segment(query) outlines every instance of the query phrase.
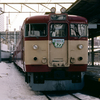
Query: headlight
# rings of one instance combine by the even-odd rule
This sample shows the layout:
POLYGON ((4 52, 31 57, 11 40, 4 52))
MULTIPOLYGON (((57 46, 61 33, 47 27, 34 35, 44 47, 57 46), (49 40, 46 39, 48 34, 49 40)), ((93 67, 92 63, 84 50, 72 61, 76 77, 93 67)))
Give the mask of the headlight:
POLYGON ((56 12, 56 8, 54 7, 53 7, 50 9, 52 13, 55 13, 56 12))
POLYGON ((66 7, 65 9, 64 7, 60 9, 61 13, 65 13, 66 11, 66 7))
POLYGON ((33 48, 34 50, 38 49, 38 45, 34 45, 33 48))
POLYGON ((79 50, 80 48, 80 50, 83 49, 83 45, 81 44, 77 46, 79 50))

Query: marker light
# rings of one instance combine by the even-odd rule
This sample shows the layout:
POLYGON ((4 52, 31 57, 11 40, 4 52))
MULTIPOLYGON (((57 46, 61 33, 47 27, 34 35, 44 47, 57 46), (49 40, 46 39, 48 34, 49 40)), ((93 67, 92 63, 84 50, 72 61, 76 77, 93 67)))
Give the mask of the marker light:
POLYGON ((38 49, 38 45, 34 45, 33 48, 34 50, 38 49))
POLYGON ((53 7, 49 10, 53 13, 57 12, 56 11, 56 9, 57 8, 53 7))
POLYGON ((71 63, 75 63, 76 60, 74 60, 76 59, 71 57, 70 61, 71 63))
POLYGON ((44 57, 43 56, 42 61, 43 64, 47 63, 47 61, 46 57, 44 57))
POLYGON ((66 12, 66 8, 63 7, 60 9, 61 13, 65 13, 66 12))
POLYGON ((83 49, 83 45, 81 44, 80 43, 77 47, 79 48, 77 49, 81 49, 79 50, 83 49))

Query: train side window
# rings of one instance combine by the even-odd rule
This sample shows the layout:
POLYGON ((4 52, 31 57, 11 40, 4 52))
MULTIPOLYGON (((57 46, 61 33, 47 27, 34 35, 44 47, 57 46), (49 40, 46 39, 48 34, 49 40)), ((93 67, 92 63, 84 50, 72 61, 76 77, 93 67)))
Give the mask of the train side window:
POLYGON ((28 36, 29 26, 29 24, 26 24, 25 29, 25 36, 28 36))
POLYGON ((25 36, 30 37, 43 37, 47 36, 46 28, 46 24, 27 24, 26 27, 26 31, 25 36))

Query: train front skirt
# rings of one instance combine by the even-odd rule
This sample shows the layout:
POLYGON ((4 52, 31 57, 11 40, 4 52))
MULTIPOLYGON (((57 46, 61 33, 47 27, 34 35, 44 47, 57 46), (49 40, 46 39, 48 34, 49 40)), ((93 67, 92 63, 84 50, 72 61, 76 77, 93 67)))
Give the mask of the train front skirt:
POLYGON ((35 91, 59 91, 63 90, 61 91, 75 90, 81 90, 84 86, 84 72, 81 72, 81 82, 79 83, 72 83, 72 80, 44 80, 46 81, 42 84, 38 84, 34 83, 34 77, 33 79, 34 75, 32 72, 30 75, 30 80, 29 84, 31 88, 35 91))

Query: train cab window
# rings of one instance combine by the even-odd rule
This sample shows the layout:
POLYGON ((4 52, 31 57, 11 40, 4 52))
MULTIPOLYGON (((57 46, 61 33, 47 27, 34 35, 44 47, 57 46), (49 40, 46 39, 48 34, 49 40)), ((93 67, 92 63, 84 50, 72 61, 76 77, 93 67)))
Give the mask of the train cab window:
POLYGON ((70 28, 71 32, 70 30, 71 33, 70 33, 72 37, 80 37, 78 38, 83 37, 87 37, 87 25, 85 24, 72 24, 71 23, 70 28))
POLYGON ((25 36, 32 37, 42 37, 47 36, 46 28, 46 24, 27 24, 26 27, 26 32, 25 36))
POLYGON ((56 24, 52 23, 50 26, 50 36, 53 37, 64 37, 67 35, 66 31, 67 33, 66 29, 67 31, 67 24, 62 24, 58 23, 56 24))

